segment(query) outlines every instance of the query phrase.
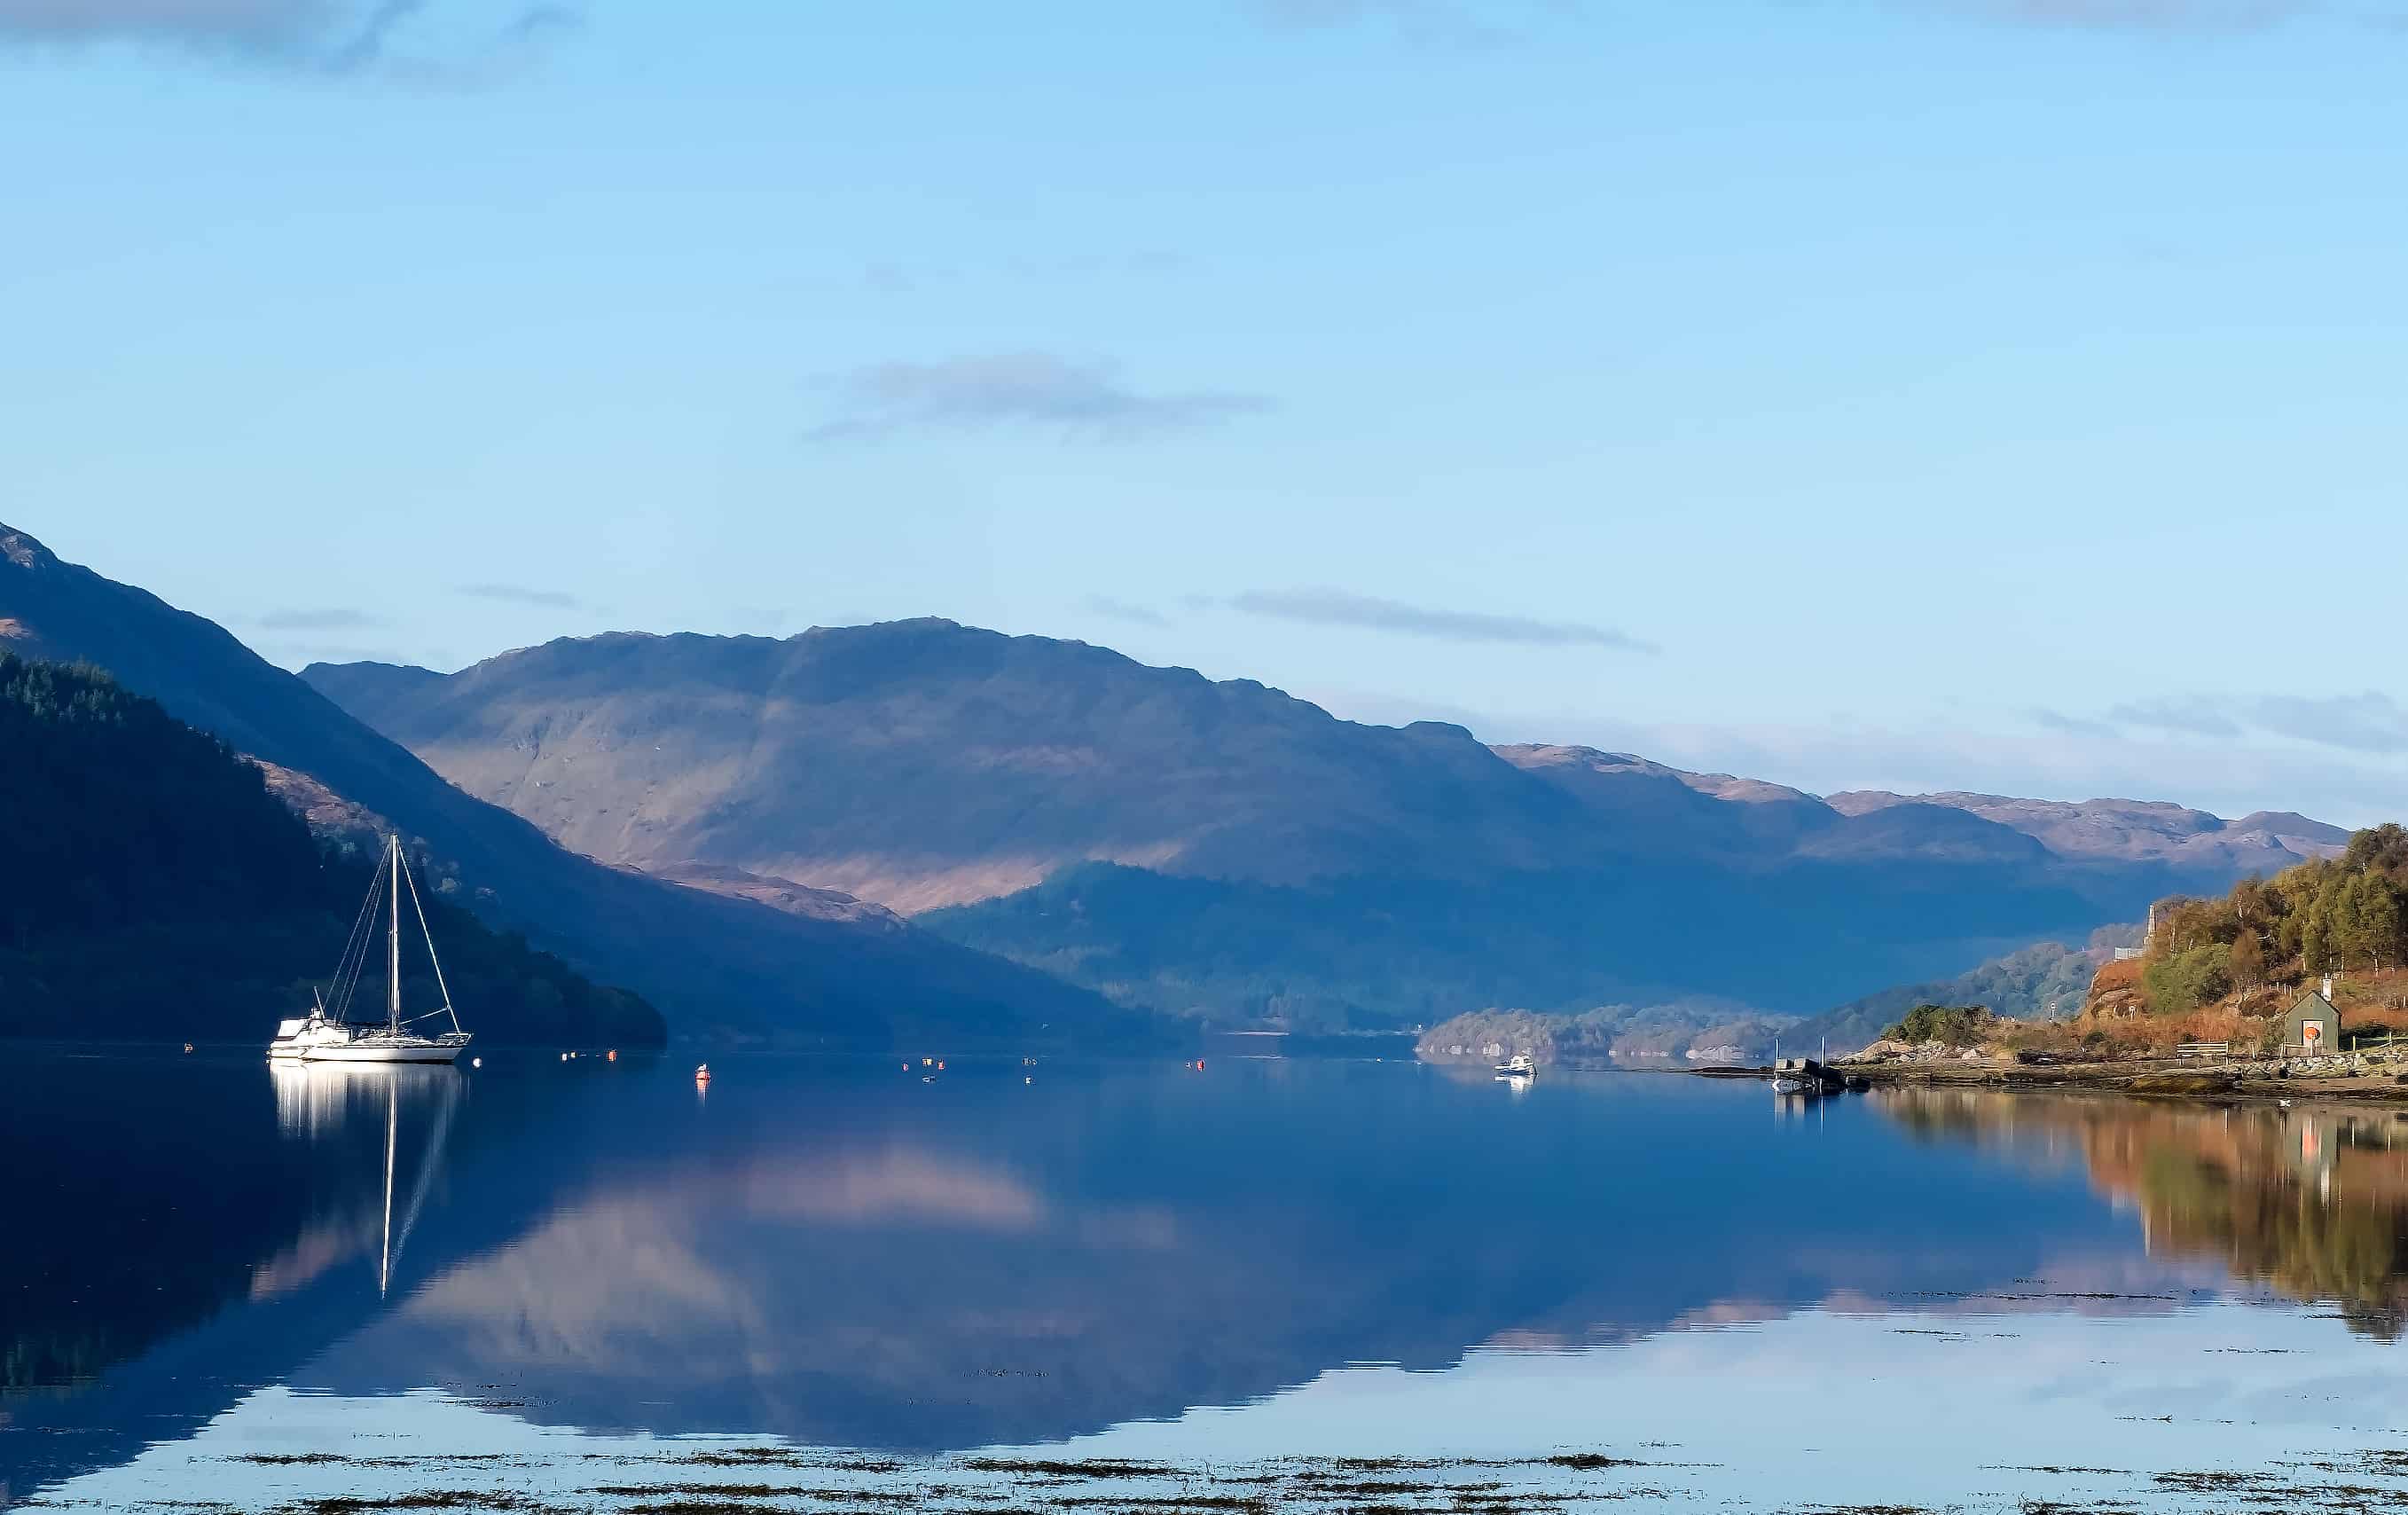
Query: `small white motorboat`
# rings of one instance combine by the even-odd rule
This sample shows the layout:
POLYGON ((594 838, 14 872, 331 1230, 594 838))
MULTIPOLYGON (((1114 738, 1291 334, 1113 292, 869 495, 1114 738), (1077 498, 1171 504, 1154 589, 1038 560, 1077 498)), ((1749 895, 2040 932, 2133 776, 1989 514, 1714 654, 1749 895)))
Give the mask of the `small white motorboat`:
POLYGON ((1522 1052, 1515 1054, 1505 1063, 1495 1065, 1495 1075, 1499 1080, 1534 1079, 1538 1066, 1531 1053, 1522 1052))

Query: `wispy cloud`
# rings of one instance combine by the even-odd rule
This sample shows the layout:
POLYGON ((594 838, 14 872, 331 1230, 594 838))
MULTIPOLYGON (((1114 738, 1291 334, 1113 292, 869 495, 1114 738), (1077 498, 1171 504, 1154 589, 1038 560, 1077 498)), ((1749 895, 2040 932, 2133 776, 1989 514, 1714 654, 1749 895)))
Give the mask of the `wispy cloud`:
POLYGON ((1971 0, 1981 11, 2008 21, 2033 25, 2098 30, 2212 31, 2251 30, 2274 25, 2318 8, 2314 0, 1971 0))
POLYGON ((448 12, 462 17, 423 50, 403 54, 393 44, 434 6, 433 0, 0 0, 0 41, 55 48, 114 42, 146 43, 244 59, 273 66, 326 74, 380 74, 413 82, 459 83, 489 79, 549 36, 580 24, 582 12, 554 0, 521 6, 494 26, 483 7, 452 6, 448 12))
POLYGON ((2028 718, 2036 724, 2047 730, 2065 735, 2098 739, 2114 739, 2122 735, 2121 728, 2108 722, 2077 716, 2044 707, 2038 707, 2028 711, 2028 718))
POLYGON ((1568 14, 1579 8, 1578 0, 1525 0, 1517 6, 1502 0, 1245 0, 1244 9, 1274 25, 1297 28, 1330 28, 1376 22, 1384 23, 1414 41, 1457 46, 1486 46, 1515 39, 1529 21, 1568 14))
POLYGON ((268 50, 294 47, 326 26, 326 7, 318 0, 0 0, 0 33, 52 43, 120 37, 141 37, 182 43, 268 50))
POLYGON ((2323 697, 2269 696, 2258 700, 2255 713, 2258 724, 2266 730, 2351 751, 2389 754, 2408 750, 2408 713, 2390 695, 2371 692, 2362 694, 2323 697))
POLYGON ((285 607, 270 610, 257 617, 255 623, 265 629, 280 631, 355 629, 384 624, 383 619, 352 607, 285 607))
POLYGON ((2243 735, 2243 723, 2225 703, 2204 696, 2193 695, 2175 698, 2159 698, 2121 703, 2108 710, 2103 719, 2109 726, 2143 728, 2176 734, 2223 738, 2243 735))
POLYGON ((2232 696, 2195 693, 2120 703, 2095 719, 2049 710, 2031 711, 2034 723, 2054 731, 2090 737, 2121 738, 2139 733, 2159 737, 2198 737, 2222 742, 2269 736, 2362 754, 2389 755, 2408 752, 2408 708, 2389 694, 2371 691, 2362 693, 2317 696, 2290 694, 2232 696))
POLYGON ((1594 647, 1653 654, 1660 650, 1656 645, 1609 627, 1585 622, 1544 620, 1522 616, 1436 608, 1324 588, 1247 593, 1234 596, 1226 603, 1243 613, 1311 624, 1377 630, 1453 641, 1561 647, 1594 647))
POLYGON ((456 593, 471 597, 527 607, 569 610, 582 610, 588 607, 580 598, 567 593, 501 582, 484 582, 456 586, 456 593))
POLYGON ((1083 602, 1083 607, 1091 613, 1111 619, 1154 627, 1166 627, 1171 624, 1169 618, 1149 607, 1100 594, 1090 594, 1083 602))
POLYGON ((922 429, 972 429, 1009 425, 1031 425, 1057 430, 1066 435, 1105 439, 1125 439, 1212 423, 1273 408, 1273 401, 1258 394, 1222 391, 1145 392, 1123 382, 1109 364, 1081 363, 1041 352, 1016 352, 921 363, 898 362, 864 366, 827 380, 836 414, 806 434, 817 441, 922 429))

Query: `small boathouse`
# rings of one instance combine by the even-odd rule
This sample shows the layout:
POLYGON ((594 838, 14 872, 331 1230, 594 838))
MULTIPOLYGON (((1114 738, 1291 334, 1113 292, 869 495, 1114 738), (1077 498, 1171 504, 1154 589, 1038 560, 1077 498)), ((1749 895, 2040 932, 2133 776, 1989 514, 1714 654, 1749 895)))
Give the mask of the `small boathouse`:
POLYGON ((2282 1025, 2283 1047, 2286 1051, 2305 1054, 2334 1052, 2341 1049, 2341 1015, 2325 992, 2310 991, 2295 1003, 2284 1016, 2282 1025))

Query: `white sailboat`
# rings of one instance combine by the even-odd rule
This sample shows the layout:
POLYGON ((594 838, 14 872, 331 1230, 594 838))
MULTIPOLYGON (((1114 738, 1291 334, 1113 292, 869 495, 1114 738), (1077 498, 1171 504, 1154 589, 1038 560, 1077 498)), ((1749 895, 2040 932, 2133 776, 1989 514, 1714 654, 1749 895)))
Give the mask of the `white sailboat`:
POLYGON ((281 1021, 269 1050, 270 1058, 333 1063, 384 1064, 452 1064, 472 1038, 461 1028, 445 982, 417 890, 397 835, 391 836, 329 989, 307 1018, 281 1021), (407 887, 443 1004, 436 1010, 404 1021, 401 1005, 399 901, 407 887), (388 1014, 382 1022, 354 1023, 347 1016, 373 941, 376 907, 381 895, 388 902, 387 942, 388 1014), (429 1037, 408 1028, 437 1016, 449 1017, 452 1030, 429 1037))

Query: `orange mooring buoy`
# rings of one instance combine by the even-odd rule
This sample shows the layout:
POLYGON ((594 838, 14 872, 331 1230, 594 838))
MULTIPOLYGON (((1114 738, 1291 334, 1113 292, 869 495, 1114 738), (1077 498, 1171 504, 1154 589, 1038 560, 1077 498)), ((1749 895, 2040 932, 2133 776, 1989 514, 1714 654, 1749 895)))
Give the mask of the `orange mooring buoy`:
POLYGON ((606 1061, 614 1063, 617 1059, 618 1054, 615 1049, 610 1049, 606 1055, 606 1061))

